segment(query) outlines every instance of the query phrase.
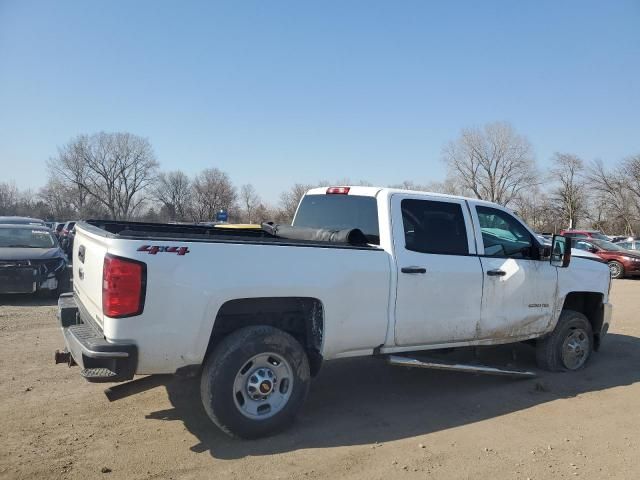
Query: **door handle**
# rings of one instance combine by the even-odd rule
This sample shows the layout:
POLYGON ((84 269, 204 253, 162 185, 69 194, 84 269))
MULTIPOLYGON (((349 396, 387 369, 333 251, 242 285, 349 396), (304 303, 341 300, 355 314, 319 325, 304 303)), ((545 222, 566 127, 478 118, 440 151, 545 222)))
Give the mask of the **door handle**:
POLYGON ((415 267, 411 266, 413 267, 402 267, 401 270, 402 273, 415 274, 425 274, 426 272, 426 268, 422 267, 415 267))
POLYGON ((505 276, 506 274, 505 270, 495 269, 494 270, 490 270, 485 273, 489 276, 505 276))
POLYGON ((78 275, 81 281, 82 280, 84 279, 84 270, 81 268, 79 268, 78 271, 78 275))

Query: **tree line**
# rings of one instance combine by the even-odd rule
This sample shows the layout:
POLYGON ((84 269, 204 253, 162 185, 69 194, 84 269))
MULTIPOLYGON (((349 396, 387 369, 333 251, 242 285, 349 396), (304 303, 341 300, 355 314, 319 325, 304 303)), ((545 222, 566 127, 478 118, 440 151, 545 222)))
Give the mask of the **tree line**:
MULTIPOLYGON (((215 220, 218 211, 227 210, 231 222, 258 223, 263 221, 290 222, 305 191, 316 186, 353 184, 370 185, 366 180, 339 179, 334 182, 320 181, 310 184, 297 183, 284 190, 275 206, 265 202, 252 184, 236 186, 228 174, 216 168, 207 168, 190 177, 181 170, 162 171, 149 140, 129 133, 99 133, 91 135, 79 135, 61 147, 47 163, 48 182, 37 191, 20 191, 12 182, 0 182, 0 215, 25 215, 54 220, 85 218, 105 218, 153 221, 198 222, 215 220)), ((607 167, 599 160, 587 161, 569 152, 556 152, 551 159, 551 166, 545 170, 538 168, 530 142, 507 123, 496 122, 480 127, 463 129, 458 137, 444 146, 441 159, 447 165, 447 177, 441 182, 418 183, 411 179, 390 187, 467 196, 499 203, 512 209, 537 231, 556 232, 563 228, 595 228, 611 234, 633 234, 640 230, 640 154, 621 159, 615 165, 607 167)), ((416 177, 425 175, 418 171, 416 177)))

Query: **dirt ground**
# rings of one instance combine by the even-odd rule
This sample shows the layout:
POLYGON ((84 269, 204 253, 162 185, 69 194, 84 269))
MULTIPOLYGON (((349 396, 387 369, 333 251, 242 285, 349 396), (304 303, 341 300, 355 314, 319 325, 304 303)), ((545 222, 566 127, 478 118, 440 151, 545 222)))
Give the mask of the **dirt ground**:
MULTIPOLYGON (((313 385, 307 404, 293 428, 275 437, 252 442, 228 439, 209 422, 200 403, 196 380, 167 377, 148 377, 137 380, 133 387, 156 386, 140 393, 110 402, 104 394, 105 385, 85 383, 74 368, 53 364, 53 351, 63 345, 55 314, 57 308, 52 300, 11 297, 0 298, 0 479, 213 479, 286 479, 343 478, 364 479, 413 478, 478 479, 640 478, 640 280, 619 280, 613 285, 614 325, 601 350, 581 373, 569 374, 541 373, 538 379, 522 380, 392 367, 373 359, 345 360, 326 364, 313 385)), ((533 350, 523 345, 516 349, 518 366, 534 368, 533 350)), ((505 355, 505 348, 494 354, 505 355)))

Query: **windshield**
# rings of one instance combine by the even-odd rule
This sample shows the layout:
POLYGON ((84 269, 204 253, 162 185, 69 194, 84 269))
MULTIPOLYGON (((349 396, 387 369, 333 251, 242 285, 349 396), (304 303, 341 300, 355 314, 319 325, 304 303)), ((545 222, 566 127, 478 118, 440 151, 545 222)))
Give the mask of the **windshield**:
POLYGON ((591 238, 592 238, 604 241, 608 243, 610 243, 610 241, 609 237, 608 237, 603 234, 599 232, 590 232, 591 238))
POLYGON ((601 240, 592 240, 592 244, 593 243, 600 248, 604 250, 611 251, 626 251, 626 249, 622 248, 619 246, 609 241, 601 240))
POLYGON ((56 242, 52 235, 49 231, 26 227, 24 228, 0 228, 0 248, 52 248, 56 246, 56 242))
POLYGON ((379 244, 379 233, 377 203, 375 197, 335 194, 305 196, 300 204, 293 223, 294 226, 327 229, 347 229, 358 228, 365 234, 370 243, 379 244))

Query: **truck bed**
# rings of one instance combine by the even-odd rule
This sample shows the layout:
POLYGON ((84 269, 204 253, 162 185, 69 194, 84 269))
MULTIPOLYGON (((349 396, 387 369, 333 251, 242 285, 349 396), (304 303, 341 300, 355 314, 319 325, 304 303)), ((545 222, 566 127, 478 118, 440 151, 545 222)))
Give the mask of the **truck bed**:
POLYGON ((185 225, 99 220, 80 221, 76 226, 73 269, 75 298, 84 317, 97 325, 108 342, 121 344, 135 339, 138 354, 136 374, 173 373, 176 369, 202 363, 216 318, 225 305, 240 299, 269 299, 278 298, 313 299, 320 304, 324 315, 324 332, 321 354, 327 359, 353 354, 384 343, 387 330, 391 274, 391 259, 384 249, 373 246, 362 246, 281 238, 261 229, 233 230, 204 225, 185 225), (121 319, 103 315, 103 267, 106 256, 132 260, 145 265, 144 305, 141 314, 121 319), (167 248, 189 248, 182 256, 167 248), (150 249, 157 246, 162 249, 154 253, 150 249))
POLYGON ((87 231, 110 238, 138 240, 150 239, 154 240, 223 243, 245 243, 267 245, 271 244, 285 246, 304 246, 309 247, 378 250, 378 246, 360 244, 356 245, 344 242, 324 241, 286 238, 270 233, 262 228, 244 228, 240 229, 222 228, 211 225, 178 224, 89 219, 79 222, 87 231))

